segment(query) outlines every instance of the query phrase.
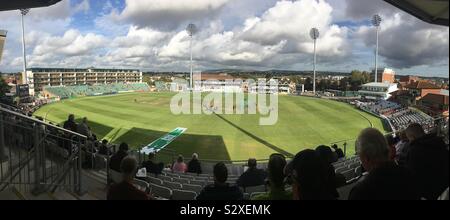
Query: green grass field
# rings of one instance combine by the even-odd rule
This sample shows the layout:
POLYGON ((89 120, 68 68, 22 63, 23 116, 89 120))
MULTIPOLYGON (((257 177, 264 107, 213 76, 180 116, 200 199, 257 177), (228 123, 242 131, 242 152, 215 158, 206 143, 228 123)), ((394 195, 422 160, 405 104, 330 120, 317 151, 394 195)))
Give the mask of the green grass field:
POLYGON ((348 104, 327 100, 303 97, 279 96, 279 119, 277 124, 273 126, 259 126, 260 115, 173 115, 169 107, 171 98, 175 93, 133 93, 112 96, 94 97, 88 97, 66 100, 46 106, 37 111, 35 115, 59 124, 66 120, 69 114, 75 114, 77 118, 88 117, 90 126, 99 138, 105 138, 115 143, 126 142, 136 149, 148 144, 176 128, 181 127, 188 128, 187 132, 173 142, 167 148, 189 157, 193 152, 199 153, 202 159, 225 160, 245 160, 251 157, 259 159, 267 159, 271 153, 283 153, 289 155, 294 155, 302 149, 313 148, 322 144, 329 145, 333 143, 348 140, 348 154, 354 154, 354 140, 360 131, 372 125, 383 131, 383 126, 381 120, 371 115, 361 112, 348 104))

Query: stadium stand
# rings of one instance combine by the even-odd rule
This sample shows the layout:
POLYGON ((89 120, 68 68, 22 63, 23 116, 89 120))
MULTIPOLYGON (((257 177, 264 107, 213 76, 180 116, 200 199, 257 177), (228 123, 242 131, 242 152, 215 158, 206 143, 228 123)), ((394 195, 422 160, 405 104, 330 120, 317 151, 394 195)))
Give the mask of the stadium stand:
POLYGON ((120 83, 113 84, 95 85, 91 86, 85 85, 73 86, 51 87, 45 87, 44 91, 49 93, 62 99, 72 98, 80 96, 96 96, 114 94, 128 92, 146 92, 150 91, 149 86, 145 83, 134 83, 130 84, 120 83))
POLYGON ((434 128, 433 118, 417 109, 411 108, 406 107, 394 102, 382 100, 375 102, 358 102, 357 105, 360 109, 371 113, 388 120, 389 123, 393 132, 397 132, 406 129, 408 125, 414 123, 418 123, 422 125, 424 129, 428 131, 434 128))
MULTIPOLYGON (((83 141, 86 137, 18 113, 19 109, 9 107, 9 109, 1 108, 2 116, 0 133, 10 138, 4 139, 6 147, 3 154, 9 156, 8 163, 1 163, 1 169, 6 171, 0 175, 0 199, 28 199, 51 200, 89 200, 106 199, 106 192, 110 184, 114 182, 120 182, 121 174, 109 169, 109 161, 111 156, 116 150, 113 145, 108 146, 109 155, 101 155, 94 146, 99 146, 90 141, 83 141), (36 185, 36 179, 40 179, 40 183, 46 183, 46 187, 41 188, 42 192, 36 196, 31 193, 36 185), (38 173, 34 172, 35 161, 41 161, 38 166, 45 167, 45 173, 38 173), (16 184, 19 176, 28 176, 32 178, 21 179, 21 184, 16 184), (37 155, 29 152, 46 152, 37 155), (83 167, 90 161, 91 166, 83 167)), ((212 170, 214 162, 208 161, 201 161, 203 174, 185 173, 174 173, 168 168, 164 169, 161 174, 147 173, 145 177, 137 177, 133 184, 137 188, 150 193, 157 199, 164 200, 191 200, 198 196, 204 187, 215 182, 212 170)), ((332 164, 336 174, 342 174, 345 178, 346 185, 336 190, 340 193, 339 199, 346 199, 354 184, 360 179, 366 175, 359 157, 352 156, 347 158, 343 158, 332 164)), ((244 164, 226 164, 229 174, 227 182, 233 186, 244 171, 244 164)), ((244 193, 244 200, 265 193, 270 188, 266 185, 241 188, 244 193)), ((414 117, 414 121, 425 119, 413 114, 400 114, 401 112, 391 113, 392 120, 403 120, 401 116, 414 117)), ((448 120, 444 120, 442 135, 448 134, 448 120)), ((258 168, 268 170, 266 161, 258 161, 258 168)), ((139 158, 145 158, 136 151, 130 151, 129 155, 139 158)), ((289 182, 286 182, 286 189, 290 188, 289 182)), ((382 105, 391 108, 396 106, 382 105)), ((408 121, 403 125, 408 125, 408 121)))

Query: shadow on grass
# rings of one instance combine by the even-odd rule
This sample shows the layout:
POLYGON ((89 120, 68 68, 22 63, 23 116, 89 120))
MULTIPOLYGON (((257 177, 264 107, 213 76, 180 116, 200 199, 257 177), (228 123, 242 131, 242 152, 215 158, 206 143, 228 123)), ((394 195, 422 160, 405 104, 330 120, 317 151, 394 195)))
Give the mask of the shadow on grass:
POLYGON ((293 157, 294 155, 272 144, 264 140, 248 131, 240 127, 232 122, 228 120, 222 116, 217 114, 215 114, 216 116, 224 121, 230 125, 234 127, 248 136, 252 138, 258 142, 266 146, 275 151, 288 157, 293 157))
MULTIPOLYGON (((199 135, 194 135, 185 133, 176 139, 165 148, 172 151, 173 151, 184 156, 186 160, 190 160, 191 155, 194 153, 198 153, 201 159, 209 159, 229 161, 231 159, 223 139, 221 136, 199 135)), ((169 133, 169 131, 165 132, 150 130, 139 128, 133 128, 114 140, 113 142, 117 144, 124 142, 128 143, 132 148, 137 149, 141 148, 147 145, 169 133)), ((158 159, 167 162, 167 160, 171 160, 178 155, 169 155, 168 151, 161 151, 161 155, 158 155, 158 159)))

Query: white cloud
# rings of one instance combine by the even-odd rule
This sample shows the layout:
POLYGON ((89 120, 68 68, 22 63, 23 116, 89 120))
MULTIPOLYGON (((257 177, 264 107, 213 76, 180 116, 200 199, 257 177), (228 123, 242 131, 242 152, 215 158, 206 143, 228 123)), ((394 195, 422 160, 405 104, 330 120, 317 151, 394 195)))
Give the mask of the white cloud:
POLYGON ((149 27, 167 30, 172 30, 178 28, 180 25, 190 21, 195 21, 204 20, 212 17, 216 17, 221 9, 230 0, 155 0, 151 1, 145 0, 126 0, 126 8, 119 14, 113 13, 114 17, 118 20, 131 22, 133 24, 139 27, 149 27))
MULTIPOLYGON (((391 67, 398 68, 409 68, 424 65, 431 66, 444 64, 448 65, 449 53, 449 28, 428 24, 402 12, 398 12, 391 15, 383 14, 383 21, 380 30, 380 43, 379 52, 385 64, 391 67)), ((369 48, 374 48, 375 42, 375 29, 370 26, 362 26, 357 29, 356 36, 359 39, 369 48)))
POLYGON ((74 11, 74 13, 80 12, 84 12, 85 14, 89 11, 91 7, 90 6, 90 1, 88 0, 83 0, 80 4, 76 5, 73 11, 74 11))
POLYGON ((260 43, 264 45, 274 45, 284 40, 288 40, 288 48, 285 48, 285 52, 292 53, 311 53, 313 50, 312 41, 309 34, 311 28, 316 27, 320 30, 321 34, 320 42, 318 45, 318 53, 323 56, 342 56, 347 55, 350 51, 346 42, 347 34, 347 28, 332 25, 332 9, 330 5, 322 0, 302 0, 298 1, 280 1, 273 7, 269 9, 260 17, 256 17, 247 19, 244 30, 241 34, 241 38, 245 40, 260 43))
MULTIPOLYGON (((83 65, 89 65, 90 59, 88 58, 98 54, 98 50, 102 49, 108 41, 108 39, 101 35, 97 35, 92 33, 83 34, 74 29, 70 29, 61 36, 46 35, 44 34, 40 35, 39 33, 31 34, 31 36, 36 36, 35 43, 36 45, 31 53, 27 57, 30 67, 55 67, 62 66, 71 67, 83 65)), ((17 61, 13 59, 11 65, 15 65, 17 61)))

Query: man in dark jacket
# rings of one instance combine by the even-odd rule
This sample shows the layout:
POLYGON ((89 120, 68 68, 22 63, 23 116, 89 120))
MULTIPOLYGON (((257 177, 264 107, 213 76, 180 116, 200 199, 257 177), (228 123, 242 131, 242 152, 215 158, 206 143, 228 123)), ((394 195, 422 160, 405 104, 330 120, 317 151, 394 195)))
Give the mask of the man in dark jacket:
POLYGON ((142 167, 146 168, 147 173, 155 174, 157 175, 161 174, 163 169, 164 169, 164 164, 162 163, 155 163, 154 161, 155 155, 156 157, 155 153, 150 153, 148 156, 148 160, 143 162, 142 165, 142 167))
POLYGON ((419 124, 412 124, 406 129, 406 134, 410 142, 406 163, 407 168, 411 170, 418 185, 420 193, 420 195, 428 200, 436 200, 446 189, 449 185, 449 152, 443 140, 435 135, 434 134, 426 135, 421 125, 419 124))
MULTIPOLYGON (((343 150, 339 148, 337 144, 333 144, 332 147, 336 155, 338 160, 342 158, 346 157, 345 156, 343 151, 341 151, 343 150)), ((334 162, 338 161, 337 160, 335 161, 334 162)))
POLYGON ((202 172, 201 165, 198 159, 198 154, 194 153, 192 157, 192 159, 188 164, 188 171, 186 172, 190 173, 201 174, 202 172))
POLYGON ((225 201, 236 200, 243 200, 243 194, 239 187, 234 185, 234 186, 229 185, 226 181, 228 177, 228 171, 226 165, 223 163, 219 163, 214 166, 214 175, 215 183, 211 185, 206 186, 197 197, 197 200, 221 200, 225 201))
POLYGON ((137 170, 137 160, 131 157, 125 157, 121 162, 121 169, 123 177, 122 182, 112 185, 107 194, 107 200, 148 200, 152 198, 143 191, 139 190, 133 185, 133 181, 135 177, 137 170))
POLYGON ((123 159, 124 158, 128 156, 128 152, 129 148, 127 144, 126 143, 122 143, 119 148, 119 151, 111 157, 109 167, 110 165, 110 169, 115 170, 113 171, 121 172, 120 166, 123 159))
POLYGON ((265 181, 267 177, 267 173, 263 170, 259 169, 257 169, 257 163, 256 159, 249 159, 248 162, 248 170, 241 175, 237 181, 236 184, 241 187, 249 187, 256 186, 265 185, 265 181))
POLYGON ((78 126, 76 122, 75 121, 75 117, 72 113, 70 116, 69 114, 68 120, 64 122, 63 128, 67 130, 69 130, 73 132, 77 132, 77 128, 78 126))
POLYGON ((367 170, 369 174, 352 189, 349 196, 349 200, 416 200, 420 199, 419 193, 411 173, 404 168, 397 165, 389 160, 389 148, 386 140, 382 133, 377 130, 372 128, 369 128, 362 131, 356 142, 356 151, 361 159, 362 164, 365 170, 367 170))

